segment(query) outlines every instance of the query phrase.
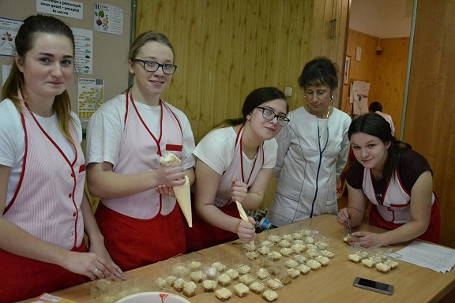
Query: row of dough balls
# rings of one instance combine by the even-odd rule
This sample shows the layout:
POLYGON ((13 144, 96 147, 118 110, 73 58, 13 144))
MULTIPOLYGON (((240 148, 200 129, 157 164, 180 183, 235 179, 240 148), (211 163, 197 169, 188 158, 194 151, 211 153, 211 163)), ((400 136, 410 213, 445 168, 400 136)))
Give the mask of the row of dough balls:
MULTIPOLYGON (((296 255, 294 258, 287 260, 285 264, 287 268, 286 274, 279 278, 275 278, 266 268, 260 268, 256 273, 256 277, 261 281, 257 281, 250 273, 251 267, 246 264, 241 264, 236 269, 232 269, 225 270, 227 266, 219 262, 212 263, 211 267, 217 271, 220 275, 209 275, 205 274, 200 270, 188 272, 189 281, 182 277, 178 277, 171 275, 165 278, 160 277, 156 279, 155 283, 161 288, 171 287, 189 297, 195 296, 197 284, 201 282, 205 292, 210 292, 214 291, 218 299, 222 300, 226 296, 227 292, 223 291, 215 291, 219 283, 224 288, 239 278, 240 284, 251 287, 253 292, 262 294, 265 300, 272 302, 276 296, 273 291, 280 288, 285 284, 290 283, 290 278, 294 279, 302 274, 306 274, 313 269, 316 270, 323 266, 327 265, 330 260, 326 257, 320 256, 319 261, 313 259, 309 259, 302 255, 296 255), (270 289, 265 295, 263 289, 267 287, 270 289)), ((246 295, 241 291, 244 287, 236 284, 233 289, 237 296, 241 297, 246 295)), ((184 270, 179 267, 179 271, 184 270)))
POLYGON ((389 258, 385 255, 381 254, 378 254, 370 256, 367 252, 359 251, 348 254, 348 259, 355 263, 362 263, 365 267, 372 268, 376 268, 379 272, 386 273, 392 269, 395 269, 399 264, 399 262, 389 258))

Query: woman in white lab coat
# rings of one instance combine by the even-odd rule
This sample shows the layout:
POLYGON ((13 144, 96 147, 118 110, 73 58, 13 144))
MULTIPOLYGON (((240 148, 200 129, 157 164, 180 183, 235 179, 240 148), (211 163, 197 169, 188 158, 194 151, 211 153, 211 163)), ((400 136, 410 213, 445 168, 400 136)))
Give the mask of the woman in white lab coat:
POLYGON ((280 133, 276 138, 279 146, 275 171, 277 182, 277 192, 267 215, 268 220, 275 226, 281 226, 327 213, 337 214, 337 204, 336 191, 338 178, 346 164, 349 148, 347 133, 351 120, 347 114, 333 107, 333 94, 338 85, 338 68, 330 59, 323 57, 314 59, 306 64, 299 78, 299 85, 304 92, 306 101, 304 105, 289 113, 290 122, 280 133))

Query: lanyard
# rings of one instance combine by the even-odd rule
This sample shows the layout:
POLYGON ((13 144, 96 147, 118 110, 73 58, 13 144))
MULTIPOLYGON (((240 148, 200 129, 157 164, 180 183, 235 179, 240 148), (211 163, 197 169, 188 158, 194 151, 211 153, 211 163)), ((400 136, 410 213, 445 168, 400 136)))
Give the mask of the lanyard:
POLYGON ((133 98, 132 93, 129 89, 126 93, 126 101, 128 106, 129 100, 130 97, 131 101, 131 102, 141 122, 147 131, 151 136, 155 142, 158 150, 157 153, 158 155, 162 156, 161 147, 160 148, 160 143, 162 136, 163 113, 163 103, 161 99, 160 100, 160 133, 158 138, 155 137, 155 136, 147 126, 134 103, 134 99, 133 98))

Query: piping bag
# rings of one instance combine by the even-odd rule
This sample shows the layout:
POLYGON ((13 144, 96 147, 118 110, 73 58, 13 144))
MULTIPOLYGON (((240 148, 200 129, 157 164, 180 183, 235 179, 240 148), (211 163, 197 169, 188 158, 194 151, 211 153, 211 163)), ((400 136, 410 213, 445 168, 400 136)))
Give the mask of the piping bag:
MULTIPOLYGON (((192 216, 191 203, 190 186, 189 177, 185 175, 185 183, 182 185, 173 187, 174 192, 178 203, 182 211, 187 222, 189 227, 192 227, 192 216)), ((164 157, 160 157, 160 163, 166 165, 177 162, 181 162, 181 160, 171 153, 167 153, 164 157)))
MULTIPOLYGON (((238 210, 240 215, 241 219, 247 222, 249 222, 248 217, 241 203, 237 201, 235 201, 238 210)), ((251 247, 254 249, 255 249, 255 247, 254 240, 250 242, 251 247)))

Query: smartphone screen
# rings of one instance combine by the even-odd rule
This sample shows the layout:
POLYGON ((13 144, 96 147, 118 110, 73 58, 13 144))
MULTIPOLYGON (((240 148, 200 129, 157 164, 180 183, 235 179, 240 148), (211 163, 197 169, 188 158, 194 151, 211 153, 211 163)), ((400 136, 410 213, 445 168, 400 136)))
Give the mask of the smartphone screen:
POLYGON ((390 295, 393 294, 394 289, 393 285, 391 285, 384 283, 367 279, 364 278, 356 277, 354 281, 354 286, 369 290, 375 291, 381 293, 390 295))

